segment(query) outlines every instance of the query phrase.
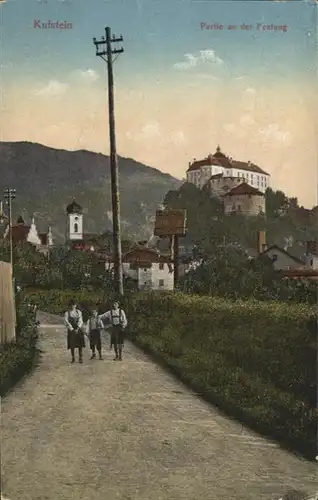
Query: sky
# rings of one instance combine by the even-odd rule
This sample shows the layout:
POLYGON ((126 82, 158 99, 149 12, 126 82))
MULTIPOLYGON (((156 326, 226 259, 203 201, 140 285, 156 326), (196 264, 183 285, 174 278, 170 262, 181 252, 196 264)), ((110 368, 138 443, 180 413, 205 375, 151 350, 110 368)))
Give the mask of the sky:
POLYGON ((271 186, 298 198, 300 203, 309 208, 317 203, 317 0, 292 1, 254 0, 245 1, 231 0, 0 0, 0 108, 1 112, 0 137, 1 141, 31 141, 61 149, 75 150, 82 149, 109 154, 107 83, 107 65, 100 57, 96 57, 93 38, 101 39, 109 25, 113 34, 123 36, 123 51, 114 63, 117 150, 119 155, 132 158, 182 179, 193 158, 200 159, 215 151, 218 143, 222 151, 235 159, 254 162, 271 174, 271 186), (67 23, 68 28, 46 28, 40 26, 49 22, 67 23))

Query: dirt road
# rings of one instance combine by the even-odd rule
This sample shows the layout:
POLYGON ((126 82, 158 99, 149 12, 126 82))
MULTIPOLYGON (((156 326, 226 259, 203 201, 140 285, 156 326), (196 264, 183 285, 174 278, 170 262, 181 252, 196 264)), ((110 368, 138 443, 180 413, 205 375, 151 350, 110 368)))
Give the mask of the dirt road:
POLYGON ((282 450, 275 444, 256 435, 239 424, 224 417, 215 409, 202 401, 130 344, 125 345, 124 362, 113 362, 111 353, 105 349, 105 361, 89 361, 89 350, 85 349, 84 364, 71 365, 65 346, 65 331, 59 318, 41 314, 42 323, 40 345, 43 351, 41 363, 34 373, 2 402, 2 457, 3 491, 10 499, 21 500, 264 500, 277 500, 292 487, 313 492, 317 484, 317 467, 282 450))

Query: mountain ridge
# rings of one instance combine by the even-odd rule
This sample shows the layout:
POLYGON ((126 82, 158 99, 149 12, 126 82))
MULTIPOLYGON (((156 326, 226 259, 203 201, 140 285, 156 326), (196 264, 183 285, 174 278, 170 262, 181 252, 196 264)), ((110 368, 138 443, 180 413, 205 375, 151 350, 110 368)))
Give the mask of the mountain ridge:
MULTIPOLYGON (((41 225, 51 223, 53 227, 53 235, 59 240, 64 240, 66 220, 65 207, 75 197, 85 210, 85 232, 101 233, 111 228, 111 195, 110 188, 111 182, 110 173, 109 156, 83 149, 73 151, 60 149, 29 141, 0 141, 0 200, 4 189, 8 187, 16 189, 16 198, 13 205, 13 221, 21 214, 25 219, 30 218, 35 212, 41 225)), ((161 205, 168 190, 179 188, 182 182, 171 175, 132 159, 118 155, 122 221, 123 233, 140 238, 148 237, 151 233, 155 211, 161 205)))

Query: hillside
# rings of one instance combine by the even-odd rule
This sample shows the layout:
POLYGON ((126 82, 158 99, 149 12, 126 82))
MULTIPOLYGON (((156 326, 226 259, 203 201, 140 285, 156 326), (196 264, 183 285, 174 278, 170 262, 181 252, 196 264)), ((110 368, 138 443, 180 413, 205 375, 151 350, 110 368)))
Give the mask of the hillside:
POLYGON ((295 257, 303 258, 306 250, 305 242, 309 240, 316 240, 318 236, 317 225, 317 206, 310 210, 298 205, 298 200, 294 198, 289 198, 281 191, 274 191, 269 188, 266 192, 266 217, 244 217, 237 215, 223 216, 223 210, 218 200, 212 198, 206 193, 198 189, 193 185, 185 183, 180 189, 170 191, 165 198, 165 205, 169 208, 182 208, 187 210, 187 222, 188 232, 186 237, 182 239, 182 244, 191 248, 193 244, 197 244, 204 252, 213 255, 219 245, 240 245, 246 249, 256 250, 257 244, 257 231, 262 228, 266 233, 267 246, 276 245, 284 247, 295 257))
MULTIPOLYGON (((15 188, 17 193, 13 208, 14 220, 21 213, 27 219, 34 214, 41 230, 47 226, 48 222, 52 223, 54 236, 62 241, 65 233, 65 207, 75 197, 85 210, 84 231, 90 233, 99 233, 111 228, 110 212, 111 208, 109 156, 83 150, 73 151, 60 150, 29 142, 0 142, 0 200, 5 187, 15 188)), ((151 218, 169 190, 176 189, 181 185, 181 181, 156 169, 142 164, 132 159, 119 157, 122 229, 124 234, 144 238, 150 234, 152 226, 151 218)))

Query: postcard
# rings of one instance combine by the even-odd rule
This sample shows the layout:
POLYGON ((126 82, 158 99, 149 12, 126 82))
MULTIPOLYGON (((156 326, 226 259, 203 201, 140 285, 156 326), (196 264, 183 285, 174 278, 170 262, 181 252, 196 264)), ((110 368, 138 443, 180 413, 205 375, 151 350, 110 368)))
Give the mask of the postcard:
POLYGON ((317 0, 0 0, 0 289, 1 491, 3 500, 112 499, 151 500, 203 499, 266 500, 316 498, 316 337, 315 308, 318 273, 317 226, 317 0), (185 386, 157 367, 149 351, 171 367, 185 386))

